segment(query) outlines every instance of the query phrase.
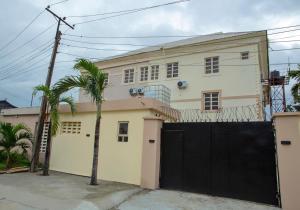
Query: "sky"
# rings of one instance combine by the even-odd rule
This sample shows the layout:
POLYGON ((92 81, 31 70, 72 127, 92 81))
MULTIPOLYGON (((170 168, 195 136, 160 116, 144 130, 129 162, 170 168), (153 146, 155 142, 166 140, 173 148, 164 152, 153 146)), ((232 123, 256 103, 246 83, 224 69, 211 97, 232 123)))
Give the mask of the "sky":
MULTIPOLYGON (((137 49, 144 45, 152 45, 182 39, 182 37, 156 38, 85 38, 75 37, 70 35, 95 37, 138 36, 155 36, 159 35, 176 36, 200 35, 219 32, 230 32, 262 30, 296 25, 300 24, 300 0, 253 0, 249 1, 241 0, 192 0, 185 2, 114 17, 115 14, 99 16, 79 17, 74 16, 90 15, 144 7, 171 2, 173 0, 151 0, 147 1, 131 0, 69 0, 56 4, 59 0, 2 0, 0 10, 0 23, 1 27, 0 40, 0 100, 6 99, 13 104, 20 107, 30 106, 33 87, 40 84, 44 84, 51 53, 51 49, 54 38, 57 22, 53 16, 43 9, 48 5, 54 4, 49 8, 62 17, 66 17, 66 22, 76 25, 74 31, 65 25, 61 25, 62 37, 57 56, 52 83, 66 75, 77 74, 72 68, 76 57, 102 58, 123 53, 129 50, 137 49), (39 13, 40 15, 16 40, 7 45, 14 37, 24 29, 39 13), (83 47, 107 49, 105 50, 96 50, 71 47, 70 45, 83 47), (102 18, 110 16, 108 18, 88 23, 78 24, 76 23, 102 18), (73 42, 72 40, 87 42, 92 44, 73 42), (129 46, 120 44, 133 44, 142 46, 129 46)), ((278 49, 300 48, 300 27, 277 30, 270 30, 269 33, 292 30, 284 33, 269 35, 269 39, 274 41, 283 40, 289 42, 276 42, 270 43, 269 55, 271 64, 278 63, 300 63, 300 50, 274 51, 278 49)), ((282 74, 286 74, 289 65, 271 65, 270 70, 279 70, 282 74)), ((287 102, 292 104, 292 98, 289 92, 293 80, 287 88, 287 102)), ((33 100, 33 105, 38 107, 41 98, 37 96, 33 100)), ((78 93, 75 89, 71 94, 76 98, 78 93)), ((292 64, 290 69, 296 69, 298 65, 292 64)))

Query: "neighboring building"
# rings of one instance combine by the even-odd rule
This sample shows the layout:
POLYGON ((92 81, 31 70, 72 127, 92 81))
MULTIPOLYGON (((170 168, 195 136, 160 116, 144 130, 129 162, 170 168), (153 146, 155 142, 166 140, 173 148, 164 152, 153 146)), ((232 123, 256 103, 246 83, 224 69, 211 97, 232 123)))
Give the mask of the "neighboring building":
MULTIPOLYGON (((220 33, 205 35, 183 40, 141 49, 117 56, 112 57, 96 62, 96 65, 105 71, 108 75, 107 84, 103 97, 107 100, 125 99, 131 97, 129 89, 142 87, 147 88, 159 85, 163 85, 170 90, 170 103, 173 108, 180 109, 196 109, 202 113, 219 113, 223 111, 223 115, 226 114, 224 110, 237 107, 241 108, 242 112, 254 112, 248 107, 254 107, 255 119, 261 120, 264 116, 264 106, 269 102, 269 89, 263 85, 261 81, 268 78, 269 71, 268 66, 268 48, 267 35, 266 31, 256 31, 252 32, 220 33)), ((79 102, 85 102, 90 101, 89 97, 81 90, 79 96, 79 102)))
POLYGON ((0 113, 2 109, 4 109, 17 108, 17 107, 13 105, 6 100, 0 100, 0 113))

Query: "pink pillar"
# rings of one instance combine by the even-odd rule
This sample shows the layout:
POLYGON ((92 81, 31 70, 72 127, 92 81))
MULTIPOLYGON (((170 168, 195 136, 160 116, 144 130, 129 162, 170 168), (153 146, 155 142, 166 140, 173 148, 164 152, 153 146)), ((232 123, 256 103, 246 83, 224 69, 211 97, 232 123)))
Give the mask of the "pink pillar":
POLYGON ((160 161, 160 157, 161 135, 161 131, 163 119, 155 117, 145 117, 144 120, 144 135, 143 143, 142 158, 141 187, 149 189, 155 189, 159 188, 159 181, 160 161))

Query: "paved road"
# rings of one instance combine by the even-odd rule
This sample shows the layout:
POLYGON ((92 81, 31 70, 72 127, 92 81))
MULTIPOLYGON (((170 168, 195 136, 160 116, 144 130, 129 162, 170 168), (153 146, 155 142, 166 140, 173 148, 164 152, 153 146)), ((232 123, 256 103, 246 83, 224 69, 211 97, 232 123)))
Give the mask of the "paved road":
POLYGON ((88 186, 89 178, 54 172, 48 177, 44 177, 36 174, 25 173, 15 174, 4 174, 0 175, 0 210, 38 210, 42 209, 59 210, 102 210, 106 209, 115 210, 279 210, 278 208, 247 202, 230 199, 226 199, 196 194, 162 190, 150 191, 144 190, 132 185, 110 182, 101 181, 98 186, 88 186))

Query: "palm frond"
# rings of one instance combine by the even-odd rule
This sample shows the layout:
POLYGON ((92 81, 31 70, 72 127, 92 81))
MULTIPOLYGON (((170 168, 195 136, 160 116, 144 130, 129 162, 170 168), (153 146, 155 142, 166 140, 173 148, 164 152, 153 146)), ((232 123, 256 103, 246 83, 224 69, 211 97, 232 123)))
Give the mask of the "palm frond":
POLYGON ((39 85, 35 87, 34 88, 33 95, 36 95, 38 91, 39 92, 43 92, 45 94, 43 95, 49 96, 51 91, 50 88, 44 85, 39 85))
POLYGON ((76 63, 73 68, 77 70, 83 70, 89 74, 93 76, 95 76, 99 70, 97 66, 92 62, 86 59, 78 59, 76 63))
POLYGON ((53 89, 58 93, 63 93, 68 91, 72 89, 77 87, 82 88, 84 88, 86 85, 88 81, 87 77, 83 76, 67 76, 63 78, 56 83, 54 84, 53 89))
POLYGON ((21 123, 14 125, 12 131, 14 134, 15 135, 19 132, 23 130, 24 131, 28 132, 29 134, 30 130, 26 125, 25 125, 21 123))
POLYGON ((290 77, 297 80, 299 83, 300 81, 300 70, 293 70, 289 72, 288 75, 290 77))
POLYGON ((297 102, 300 102, 300 96, 298 95, 298 91, 300 87, 300 83, 297 83, 293 85, 291 89, 291 92, 293 96, 295 104, 297 102))
POLYGON ((60 98, 60 102, 62 102, 66 103, 70 106, 71 112, 73 115, 74 113, 76 110, 76 109, 75 105, 74 100, 73 98, 69 96, 70 97, 62 97, 60 98))

